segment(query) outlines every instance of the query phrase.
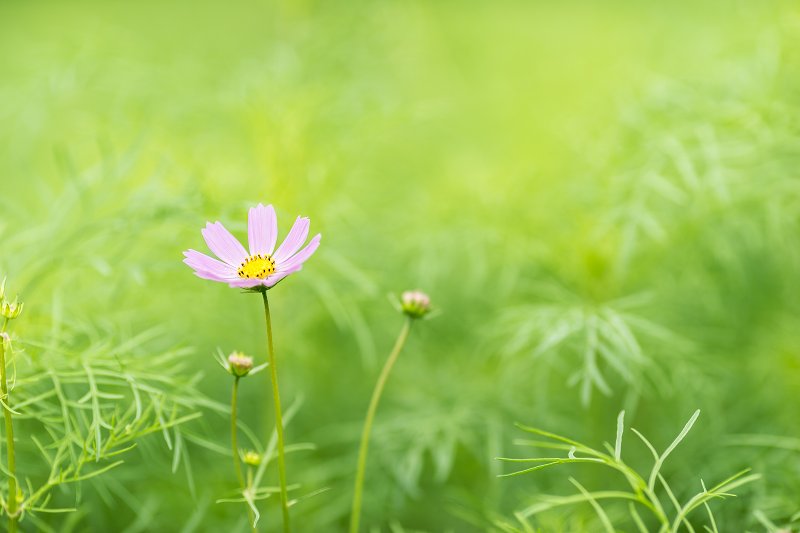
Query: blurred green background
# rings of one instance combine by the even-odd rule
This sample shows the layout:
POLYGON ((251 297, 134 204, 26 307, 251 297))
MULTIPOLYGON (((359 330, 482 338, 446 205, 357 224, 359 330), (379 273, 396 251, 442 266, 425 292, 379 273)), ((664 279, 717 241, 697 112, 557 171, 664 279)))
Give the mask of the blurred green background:
MULTIPOLYGON (((286 431, 289 443, 314 443, 314 449, 291 454, 287 470, 300 495, 328 488, 292 508, 298 531, 341 531, 346 524, 360 427, 374 380, 402 322, 385 295, 414 287, 427 291, 442 314, 415 326, 378 412, 368 469, 364 524, 376 531, 487 531, 544 493, 573 494, 567 473, 591 488, 614 484, 588 466, 501 480, 498 456, 516 454, 514 421, 548 428, 598 446, 613 439, 616 414, 626 408, 628 421, 663 448, 697 407, 703 415, 666 467, 685 496, 748 466, 765 475, 733 501, 713 504, 722 530, 765 530, 764 519, 785 525, 800 508, 800 419, 796 405, 800 390, 800 9, 795 2, 675 1, 545 1, 159 2, 2 0, 0 9, 0 272, 28 306, 14 329, 21 339, 47 340, 56 313, 68 327, 119 342, 155 327, 157 332, 137 357, 168 347, 190 347, 189 367, 202 370, 201 392, 225 404, 231 381, 213 362, 214 351, 243 350, 262 362, 266 356, 260 298, 196 278, 181 261, 184 248, 205 249, 199 229, 217 219, 244 239, 247 208, 258 202, 275 204, 282 236, 298 213, 309 217, 323 244, 303 270, 270 292, 284 403, 300 406, 286 431), (737 446, 745 433, 792 438, 757 438, 759 445, 737 446), (593 334, 601 339, 596 352, 586 344, 593 334)), ((243 512, 235 505, 213 503, 235 488, 229 458, 201 443, 228 444, 227 419, 210 409, 184 429, 187 439, 179 464, 158 434, 145 439, 117 471, 80 487, 80 513, 40 517, 58 531, 245 531, 243 512)), ((243 420, 262 436, 272 408, 265 375, 243 381, 243 420)), ((585 504, 544 514, 534 523, 546 531, 598 531, 593 508, 585 504)), ((261 504, 261 531, 275 530, 280 516, 276 497, 261 504)), ((632 461, 646 465, 647 450, 634 448, 632 461)), ((75 502, 74 487, 58 497, 75 502)))

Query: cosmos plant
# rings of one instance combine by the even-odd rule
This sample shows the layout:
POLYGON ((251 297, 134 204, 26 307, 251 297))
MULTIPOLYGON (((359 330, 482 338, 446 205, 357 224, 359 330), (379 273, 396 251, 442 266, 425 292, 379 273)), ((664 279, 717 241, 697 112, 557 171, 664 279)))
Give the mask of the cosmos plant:
POLYGON ((260 204, 249 210, 248 229, 249 253, 242 245, 220 222, 208 223, 201 232, 209 248, 219 259, 218 260, 191 249, 184 252, 184 262, 194 270, 196 275, 204 279, 226 283, 231 287, 249 289, 263 294, 266 302, 266 291, 274 286, 289 275, 302 269, 303 264, 318 248, 321 238, 320 234, 315 235, 304 249, 300 250, 309 235, 310 221, 305 217, 298 217, 282 244, 275 250, 278 235, 276 214, 272 205, 266 206, 260 204))
POLYGON ((695 532, 688 516, 697 510, 706 510, 708 525, 704 531, 720 533, 710 503, 734 496, 733 490, 761 478, 759 474, 751 474, 749 469, 744 469, 709 487, 702 479, 698 481, 702 490, 682 502, 678 497, 679 491, 667 480, 662 470, 665 461, 689 433, 700 415, 700 410, 696 410, 675 439, 661 452, 641 433, 633 428, 629 428, 652 455, 653 465, 649 472, 643 473, 633 468, 622 456, 625 427, 625 411, 618 413, 615 444, 605 443, 603 449, 597 449, 578 441, 537 428, 518 424, 519 429, 534 437, 516 440, 515 444, 528 448, 554 450, 559 453, 546 457, 534 457, 498 458, 510 464, 531 465, 500 476, 507 477, 523 475, 566 464, 590 464, 600 466, 621 475, 629 487, 625 489, 589 491, 575 478, 568 478, 579 492, 569 496, 542 496, 538 502, 516 512, 515 517, 522 527, 505 521, 498 522, 497 526, 506 533, 525 533, 535 531, 530 521, 540 514, 553 509, 585 503, 593 507, 604 532, 611 533, 620 530, 612 518, 625 514, 607 512, 608 502, 627 503, 627 525, 639 532, 678 533, 683 530, 695 532))
MULTIPOLYGON (((262 294, 268 345, 268 365, 270 372, 277 437, 277 450, 283 530, 288 533, 291 529, 286 475, 283 424, 276 360, 274 351, 271 318, 267 291, 275 286, 286 277, 302 269, 303 264, 318 248, 322 236, 318 234, 303 248, 309 233, 310 222, 308 218, 298 217, 282 244, 276 248, 278 234, 276 213, 272 205, 259 204, 249 210, 248 225, 249 252, 220 222, 208 223, 201 233, 208 247, 220 259, 216 259, 191 249, 184 252, 184 263, 191 267, 198 277, 227 284, 231 287, 262 294)), ((232 374, 236 377, 232 399, 232 440, 234 461, 240 485, 244 485, 236 442, 236 399, 238 379, 249 372, 253 364, 238 356, 227 361, 232 374), (244 366, 250 366, 245 373, 244 366)), ((252 509, 252 496, 245 491, 245 496, 252 509)), ((255 522, 251 519, 251 524, 255 529, 255 522)))
POLYGON ((231 433, 231 450, 235 475, 244 498, 248 506, 248 521, 253 531, 256 531, 256 525, 258 518, 258 511, 255 505, 256 490, 254 486, 252 472, 249 467, 246 479, 242 467, 243 462, 248 466, 259 466, 261 455, 257 452, 250 450, 243 453, 238 444, 238 397, 239 383, 241 379, 254 374, 265 368, 267 363, 254 367, 253 358, 240 352, 233 352, 226 358, 219 356, 219 363, 233 378, 230 415, 231 433))
POLYGON ((422 291, 415 290, 403 292, 397 306, 405 316, 402 328, 393 348, 377 380, 368 408, 360 442, 349 529, 350 533, 357 533, 359 529, 364 481, 366 469, 366 463, 372 426, 379 402, 390 373, 397 360, 408 337, 412 322, 428 315, 431 309, 430 297, 422 291))
POLYGON ((19 336, 13 327, 27 308, 18 298, 8 299, 5 280, 0 286, 0 400, 4 421, 4 465, 0 466, 7 483, 0 490, 0 504, 10 533, 23 530, 51 531, 42 515, 75 512, 80 499, 76 493, 75 507, 58 508, 53 505, 55 489, 100 476, 122 464, 124 454, 136 447, 139 438, 159 431, 178 457, 178 446, 171 446, 180 436, 179 426, 200 416, 198 412, 184 412, 196 408, 197 391, 170 376, 187 374, 176 360, 181 350, 161 353, 149 351, 147 359, 135 357, 134 352, 151 333, 147 332, 116 346, 108 339, 86 344, 79 342, 68 327, 56 319, 54 330, 64 329, 44 343, 19 336), (17 417, 25 422, 21 425, 15 424, 17 417), (33 444, 38 454, 30 453, 33 444))
POLYGON ((0 314, 3 320, 0 330, 0 389, 2 393, 2 403, 5 428, 8 481, 8 496, 3 506, 9 520, 8 529, 10 533, 16 533, 20 510, 18 506, 20 498, 17 484, 15 447, 12 415, 15 411, 10 407, 9 382, 5 354, 8 345, 10 349, 11 341, 10 337, 6 332, 9 322, 20 316, 24 305, 19 302, 18 297, 12 302, 5 301, 5 278, 0 287, 0 314))

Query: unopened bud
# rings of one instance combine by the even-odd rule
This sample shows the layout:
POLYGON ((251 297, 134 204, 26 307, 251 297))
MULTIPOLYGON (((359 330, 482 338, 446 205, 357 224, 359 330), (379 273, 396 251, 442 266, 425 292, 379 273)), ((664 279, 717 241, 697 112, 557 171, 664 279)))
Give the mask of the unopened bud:
POLYGON ((240 352, 233 352, 228 356, 227 363, 227 368, 229 372, 236 377, 243 377, 249 374, 253 367, 253 358, 245 355, 240 352))
POLYGON ((259 466, 261 462, 261 455, 256 452, 252 450, 248 450, 243 454, 242 459, 244 463, 250 466, 259 466))
POLYGON ((20 315, 23 309, 23 304, 19 302, 18 297, 12 302, 5 298, 6 294, 5 287, 6 283, 6 279, 5 277, 0 285, 0 315, 8 320, 16 318, 20 315))
POLYGON ((18 301, 17 297, 13 302, 5 301, 5 300, 0 303, 0 314, 4 317, 9 320, 17 318, 21 313, 23 309, 24 304, 18 301))
POLYGON ((429 296, 420 290, 416 290, 412 291, 406 291, 401 294, 400 304, 402 312, 413 318, 420 318, 426 315, 431 310, 431 305, 429 296))

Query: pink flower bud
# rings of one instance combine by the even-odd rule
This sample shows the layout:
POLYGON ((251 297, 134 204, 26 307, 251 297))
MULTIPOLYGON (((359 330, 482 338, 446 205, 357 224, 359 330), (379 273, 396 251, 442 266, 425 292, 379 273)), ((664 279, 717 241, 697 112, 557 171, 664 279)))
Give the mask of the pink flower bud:
POLYGON ((253 358, 245 355, 240 352, 234 352, 229 355, 227 360, 229 372, 236 377, 244 377, 253 369, 253 358))
POLYGON ((429 296, 425 293, 419 290, 414 290, 412 291, 406 291, 402 293, 400 302, 403 313, 413 318, 420 318, 427 314, 430 311, 431 305, 429 296))

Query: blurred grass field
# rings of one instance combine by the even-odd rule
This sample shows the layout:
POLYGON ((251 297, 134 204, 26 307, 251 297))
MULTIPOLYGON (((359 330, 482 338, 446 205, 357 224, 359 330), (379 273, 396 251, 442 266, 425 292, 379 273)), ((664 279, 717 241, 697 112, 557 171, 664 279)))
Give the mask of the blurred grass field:
MULTIPOLYGON (((367 474, 364 524, 374 531, 491 531, 542 495, 575 493, 562 471, 498 480, 507 467, 493 458, 516 454, 514 421, 546 428, 597 445, 613 440, 616 414, 665 447, 697 407, 703 414, 665 468, 685 496, 748 466, 764 476, 730 500, 712 503, 721 531, 762 531, 788 524, 800 508, 800 334, 800 7, 789 1, 435 2, 131 2, 3 0, 0 8, 0 270, 25 300, 26 312, 15 327, 18 337, 46 343, 56 328, 79 348, 106 338, 114 346, 154 329, 135 354, 142 359, 171 348, 192 348, 185 363, 205 376, 196 386, 207 398, 225 404, 231 382, 211 356, 236 349, 266 359, 259 298, 195 278, 181 261, 184 248, 205 249, 199 229, 218 219, 243 239, 247 208, 259 202, 275 204, 282 236, 298 213, 309 217, 323 244, 304 270, 270 291, 284 402, 299 407, 286 432, 290 443, 313 443, 314 449, 290 455, 289 478, 303 494, 329 489, 293 507, 297 531, 341 531, 347 522, 359 432, 372 385, 402 321, 385 296, 416 286, 429 293, 442 314, 415 326, 378 413, 367 474)), ((55 531, 245 531, 244 517, 234 505, 214 503, 233 488, 228 457, 214 450, 229 443, 226 416, 206 408, 203 418, 183 425, 184 444, 177 453, 157 434, 146 437, 114 472, 55 495, 80 511, 39 517, 55 531)), ((597 515, 586 503, 541 514, 533 523, 544 531, 600 531, 597 515)), ((243 419, 263 436, 271 409, 268 382, 260 376, 243 382, 243 419)), ((614 486, 601 472, 577 466, 567 472, 589 488, 614 486)), ((277 530, 277 497, 263 501, 261 531, 277 530)), ((631 443, 634 462, 647 463, 647 450, 631 443)), ((30 349, 17 370, 46 355, 30 349)), ((700 513, 692 521, 699 532, 708 520, 700 513)))

